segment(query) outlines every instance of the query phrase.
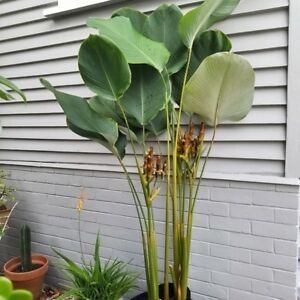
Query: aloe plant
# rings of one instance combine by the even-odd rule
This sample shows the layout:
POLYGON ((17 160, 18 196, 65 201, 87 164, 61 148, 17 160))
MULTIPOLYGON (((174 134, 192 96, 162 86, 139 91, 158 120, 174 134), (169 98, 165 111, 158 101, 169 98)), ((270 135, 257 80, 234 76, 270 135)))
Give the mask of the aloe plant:
POLYGON ((208 0, 184 15, 176 5, 161 5, 150 16, 130 8, 122 8, 113 13, 110 19, 89 18, 87 25, 97 30, 98 34, 91 35, 82 43, 79 53, 79 68, 83 81, 96 95, 88 100, 58 91, 45 79, 41 80, 42 84, 54 93, 66 116, 69 128, 78 134, 96 141, 108 148, 117 158, 128 180, 139 219, 143 244, 144 258, 149 299, 158 300, 158 270, 155 219, 153 204, 155 200, 161 193, 161 187, 166 184, 165 247, 165 294, 164 299, 169 299, 168 282, 172 278, 176 300, 185 300, 188 281, 190 252, 194 209, 201 182, 214 141, 218 125, 226 121, 239 121, 247 115, 252 106, 254 90, 254 71, 248 62, 242 57, 231 52, 231 42, 226 34, 218 30, 209 30, 210 26, 230 15, 240 0, 208 0), (143 198, 139 194, 123 159, 126 154, 127 143, 129 142, 142 188, 143 198), (173 252, 173 263, 169 268, 170 234, 168 225, 172 220, 173 252), (212 127, 213 133, 209 145, 205 147, 204 142, 207 127, 212 127), (164 147, 160 147, 160 136, 164 141, 164 147))

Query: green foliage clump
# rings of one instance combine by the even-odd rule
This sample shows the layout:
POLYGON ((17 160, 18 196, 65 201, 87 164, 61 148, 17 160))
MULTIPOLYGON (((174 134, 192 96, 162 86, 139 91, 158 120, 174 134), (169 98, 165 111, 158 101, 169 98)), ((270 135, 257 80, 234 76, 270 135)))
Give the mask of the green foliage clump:
POLYGON ((8 186, 6 182, 7 176, 6 172, 4 170, 0 170, 0 209, 5 209, 7 208, 15 202, 14 189, 8 186))
POLYGON ((81 266, 77 264, 68 257, 53 249, 55 253, 63 259, 65 263, 63 267, 72 283, 72 286, 67 286, 67 291, 59 299, 68 299, 72 298, 84 300, 119 300, 127 291, 133 287, 137 276, 136 274, 127 270, 127 264, 117 259, 109 260, 102 265, 100 259, 100 245, 99 236, 98 234, 96 241, 93 259, 88 264, 83 258, 81 266))

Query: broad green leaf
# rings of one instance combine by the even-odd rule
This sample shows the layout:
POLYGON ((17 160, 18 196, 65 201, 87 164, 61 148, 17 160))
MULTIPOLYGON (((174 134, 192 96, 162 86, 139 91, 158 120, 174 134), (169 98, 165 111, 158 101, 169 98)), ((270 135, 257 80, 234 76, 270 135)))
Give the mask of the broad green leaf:
MULTIPOLYGON (((99 95, 90 99, 89 102, 90 107, 99 114, 99 115, 104 117, 111 118, 117 122, 118 124, 119 130, 124 134, 129 137, 128 127, 127 129, 126 123, 122 116, 122 113, 119 107, 117 102, 115 102, 101 98, 99 95)), ((130 125, 130 132, 131 136, 135 142, 140 142, 139 136, 140 137, 142 133, 142 128, 138 122, 132 119, 130 121, 129 119, 130 125)), ((130 118, 130 116, 127 117, 130 118)))
POLYGON ((240 0, 206 0, 205 2, 196 8, 190 11, 185 15, 184 15, 179 24, 179 31, 183 42, 190 50, 196 37, 196 36, 207 29, 216 22, 221 20, 229 16, 238 4, 239 4, 240 0))
POLYGON ((124 134, 127 138, 127 140, 133 139, 132 140, 135 142, 140 144, 144 141, 142 141, 143 134, 143 130, 141 126, 140 127, 136 127, 131 123, 135 124, 136 122, 135 120, 134 122, 130 122, 130 130, 128 130, 127 126, 126 126, 119 125, 119 128, 120 132, 124 134))
POLYGON ((254 85, 255 77, 254 72, 250 64, 242 57, 233 53, 224 52, 217 53, 207 57, 202 63, 186 85, 183 102, 183 111, 198 114, 203 122, 210 126, 215 126, 225 121, 238 121, 245 117, 251 109, 254 93, 254 85))
POLYGON ((125 149, 127 144, 127 140, 125 135, 120 131, 118 135, 118 138, 114 145, 113 145, 109 143, 103 138, 94 132, 88 131, 77 127, 73 124, 67 119, 67 124, 70 130, 79 135, 90 139, 102 145, 114 153, 117 151, 118 152, 120 157, 123 158, 125 155, 125 149))
POLYGON ((119 136, 117 141, 114 146, 117 151, 118 152, 121 159, 123 159, 125 155, 125 149, 127 145, 127 139, 126 135, 121 132, 119 132, 119 136))
POLYGON ((53 92, 56 98, 63 110, 67 118, 67 120, 77 128, 83 131, 91 134, 90 138, 99 138, 99 140, 105 140, 109 145, 113 146, 117 142, 118 136, 118 130, 117 123, 111 119, 102 117, 98 115, 95 111, 91 109, 87 101, 79 97, 60 92, 55 89, 50 83, 43 79, 41 79, 42 84, 48 89, 53 92))
MULTIPOLYGON (((24 93, 14 84, 11 81, 0 75, 0 84, 10 89, 20 95, 25 102, 26 102, 26 97, 24 93)), ((1 98, 5 100, 9 100, 14 98, 6 92, 5 91, 1 91, 0 95, 0 99, 1 98)))
POLYGON ((79 53, 79 69, 82 77, 87 86, 93 91, 105 99, 114 100, 118 100, 124 93, 130 85, 131 75, 129 66, 121 51, 111 42, 105 38, 97 35, 90 35, 81 45, 79 53))
MULTIPOLYGON (((191 77, 197 69, 203 60, 208 56, 218 52, 229 52, 232 47, 231 43, 227 35, 220 31, 216 30, 210 30, 204 32, 197 37, 193 45, 191 59, 189 67, 187 79, 191 77)), ((184 76, 186 66, 177 73, 172 76, 172 94, 177 103, 179 103, 184 76)))
POLYGON ((158 71, 151 67, 147 65, 135 65, 131 66, 132 76, 132 84, 126 92, 120 101, 120 103, 127 115, 137 121, 139 125, 145 126, 153 119, 164 106, 166 101, 165 98, 167 93, 164 81, 161 75, 158 71))
POLYGON ((146 135, 154 136, 158 137, 160 135, 164 132, 166 131, 167 125, 167 119, 166 110, 164 109, 160 111, 159 112, 156 117, 154 117, 153 121, 152 119, 146 127, 146 129, 149 133, 146 135))
POLYGON ((153 41, 147 38, 135 29, 128 18, 124 17, 115 17, 115 18, 106 20, 102 19, 90 18, 87 24, 91 27, 98 29, 101 36, 105 36, 116 44, 123 53, 128 63, 133 64, 147 64, 152 66, 161 72, 167 63, 170 56, 169 52, 163 44, 158 42, 153 41))
POLYGON ((116 121, 118 124, 125 125, 124 121, 123 120, 118 112, 119 111, 117 102, 111 101, 101 97, 99 95, 94 97, 93 97, 89 100, 89 104, 91 108, 101 116, 103 117, 110 118, 116 121))
POLYGON ((222 32, 218 30, 210 30, 202 33, 195 41, 192 49, 192 53, 191 60, 189 68, 188 77, 189 79, 193 75, 198 68, 202 61, 208 56, 214 54, 218 52, 230 52, 232 48, 232 44, 227 35, 222 32))
POLYGON ((135 29, 139 32, 143 34, 144 30, 144 25, 147 19, 147 15, 141 12, 128 7, 124 7, 126 8, 121 8, 117 10, 112 14, 112 18, 122 16, 127 18, 130 19, 131 23, 135 29))
POLYGON ((186 63, 187 57, 187 49, 183 43, 179 34, 178 30, 178 26, 179 22, 182 17, 182 13, 180 9, 175 5, 170 5, 164 4, 160 6, 153 12, 151 14, 146 21, 144 27, 144 34, 151 39, 163 43, 169 51, 171 55, 167 65, 168 73, 171 74, 175 73, 182 68, 182 66, 186 63))
POLYGON ((165 68, 161 74, 162 77, 164 81, 167 93, 167 94, 168 102, 171 96, 172 90, 172 84, 171 79, 169 75, 167 70, 165 68))

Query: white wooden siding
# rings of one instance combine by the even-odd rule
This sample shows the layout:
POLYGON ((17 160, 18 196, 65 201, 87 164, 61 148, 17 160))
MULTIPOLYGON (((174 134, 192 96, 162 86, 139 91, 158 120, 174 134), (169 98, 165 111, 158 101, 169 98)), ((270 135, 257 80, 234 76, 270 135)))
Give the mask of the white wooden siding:
MULTIPOLYGON (((3 130, 0 141, 0 161, 15 161, 84 164, 113 165, 117 163, 105 148, 81 138, 69 131, 65 125, 65 119, 61 109, 55 101, 53 95, 41 86, 38 79, 43 75, 63 91, 87 97, 93 94, 83 86, 78 70, 76 56, 81 42, 92 30, 84 26, 87 16, 107 16, 121 4, 82 12, 56 19, 46 18, 42 13, 51 3, 55 6, 55 1, 47 0, 38 1, 28 0, 11 0, 0 2, 0 74, 8 77, 24 90, 29 100, 27 104, 14 101, 7 103, 1 103, 0 116, 3 130)), ((217 137, 217 141, 209 166, 210 172, 273 174, 283 176, 285 171, 286 120, 287 55, 288 47, 288 0, 243 0, 231 18, 216 25, 232 38, 234 51, 245 56, 255 68, 256 84, 254 107, 249 116, 237 124, 228 123, 220 128, 217 137)), ((165 1, 160 0, 150 1, 127 1, 137 8, 150 11, 159 4, 165 2, 169 3, 188 4, 182 8, 186 10, 199 1, 165 1)), ((129 164, 134 163, 130 154, 126 159, 129 164)))

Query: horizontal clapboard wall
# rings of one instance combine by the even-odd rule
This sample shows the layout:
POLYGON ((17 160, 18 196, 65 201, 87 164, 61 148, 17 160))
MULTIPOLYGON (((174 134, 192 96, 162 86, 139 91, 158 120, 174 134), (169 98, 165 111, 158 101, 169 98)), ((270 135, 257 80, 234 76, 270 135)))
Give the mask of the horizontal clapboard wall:
MULTIPOLYGON (((104 147, 81 138, 69 131, 66 127, 65 118, 53 95, 41 86, 38 80, 42 75, 63 91, 86 97, 92 96, 91 92, 84 87, 78 71, 76 56, 81 42, 92 30, 85 26, 85 21, 90 15, 104 17, 109 16, 118 5, 99 8, 53 19, 44 17, 43 10, 57 3, 51 0, 11 0, 0 2, 0 74, 12 79, 26 94, 29 100, 27 104, 14 101, 0 104, 0 117, 3 128, 0 141, 0 160, 13 162, 89 164, 113 166, 118 163, 104 147)), ((288 38, 288 0, 243 0, 230 19, 216 26, 229 35, 233 43, 234 51, 245 56, 255 68, 256 78, 255 100, 253 109, 247 117, 237 124, 228 123, 222 126, 217 134, 216 143, 209 166, 210 172, 270 174, 283 176, 285 161, 286 119, 287 56, 288 38)), ((164 2, 180 4, 186 10, 192 7, 200 1, 168 1, 140 1, 127 1, 126 4, 147 12, 164 2)), ((133 164, 132 154, 125 159, 129 165, 133 164)), ((129 155, 133 152, 128 148, 129 155)))

